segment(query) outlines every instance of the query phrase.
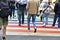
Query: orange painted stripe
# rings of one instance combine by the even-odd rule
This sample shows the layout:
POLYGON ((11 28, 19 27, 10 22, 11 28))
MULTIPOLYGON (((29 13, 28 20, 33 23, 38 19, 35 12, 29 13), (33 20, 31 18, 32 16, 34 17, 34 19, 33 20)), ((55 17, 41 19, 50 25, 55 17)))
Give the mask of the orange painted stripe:
MULTIPOLYGON (((14 26, 6 26, 9 28, 27 28, 27 26, 16 26, 12 25, 14 26)), ((59 28, 55 26, 56 27, 50 26, 35 26, 38 28, 59 28)), ((33 26, 30 26, 30 28, 33 28, 33 26)))
MULTIPOLYGON (((56 31, 50 30, 37 30, 36 34, 37 33, 47 33, 56 34, 60 34, 60 31, 56 31)), ((34 30, 29 30, 31 31, 25 30, 7 30, 7 32, 34 32, 34 30)))

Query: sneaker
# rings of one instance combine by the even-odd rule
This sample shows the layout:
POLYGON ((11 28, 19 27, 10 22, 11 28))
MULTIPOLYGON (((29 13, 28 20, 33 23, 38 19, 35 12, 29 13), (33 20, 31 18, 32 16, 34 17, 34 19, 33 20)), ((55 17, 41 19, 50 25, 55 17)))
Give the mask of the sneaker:
POLYGON ((35 28, 34 33, 36 33, 37 28, 36 30, 35 28))

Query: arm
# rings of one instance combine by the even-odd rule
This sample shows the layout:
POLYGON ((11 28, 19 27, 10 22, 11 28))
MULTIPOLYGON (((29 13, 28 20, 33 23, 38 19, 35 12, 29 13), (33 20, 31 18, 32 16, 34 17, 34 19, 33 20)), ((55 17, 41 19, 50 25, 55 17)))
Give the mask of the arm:
POLYGON ((26 8, 28 12, 29 9, 29 2, 28 1, 26 8))
POLYGON ((17 9, 19 7, 19 3, 17 1, 16 5, 17 9))

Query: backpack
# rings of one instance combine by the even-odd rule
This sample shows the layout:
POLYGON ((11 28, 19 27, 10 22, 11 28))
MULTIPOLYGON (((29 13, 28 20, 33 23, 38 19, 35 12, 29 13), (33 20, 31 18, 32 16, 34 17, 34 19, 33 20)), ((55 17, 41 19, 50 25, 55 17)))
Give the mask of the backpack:
POLYGON ((2 2, 0 2, 0 17, 5 18, 3 17, 8 17, 9 16, 11 11, 7 5, 6 3, 2 2))

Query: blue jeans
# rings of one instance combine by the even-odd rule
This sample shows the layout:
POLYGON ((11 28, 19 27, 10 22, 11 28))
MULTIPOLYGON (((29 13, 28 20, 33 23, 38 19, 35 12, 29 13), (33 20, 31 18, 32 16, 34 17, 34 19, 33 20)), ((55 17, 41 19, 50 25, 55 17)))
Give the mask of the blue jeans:
POLYGON ((36 15, 34 14, 28 14, 28 30, 30 30, 30 20, 32 16, 32 20, 33 24, 35 30, 36 28, 36 22, 35 24, 36 15))
POLYGON ((45 22, 45 25, 48 25, 48 16, 44 17, 42 17, 43 25, 45 22), (45 21, 44 19, 45 17, 45 21))
POLYGON ((11 8, 11 13, 13 14, 9 15, 12 17, 13 16, 14 18, 15 10, 14 8, 11 8))
POLYGON ((58 14, 55 14, 54 16, 54 20, 52 26, 55 26, 56 21, 58 17, 58 14))
POLYGON ((26 12, 26 8, 18 8, 17 11, 18 9, 17 13, 18 11, 18 18, 20 25, 21 23, 21 18, 22 20, 22 24, 24 24, 24 12, 26 12))
POLYGON ((58 28, 60 28, 60 13, 58 16, 58 28))
POLYGON ((22 14, 18 8, 17 10, 18 16, 19 24, 21 24, 22 16, 22 14))

